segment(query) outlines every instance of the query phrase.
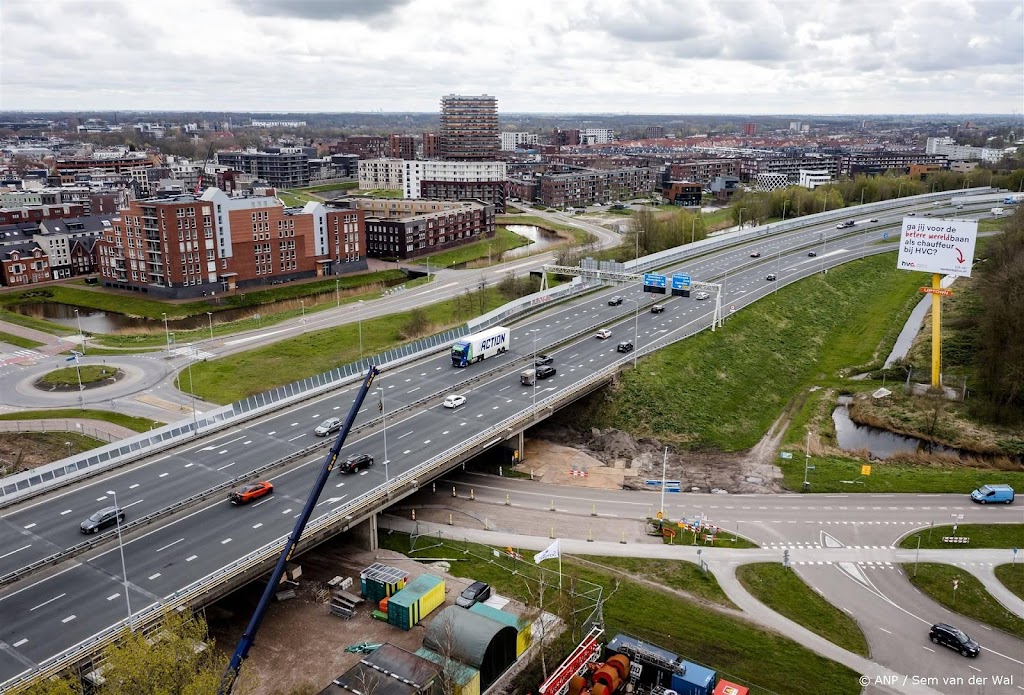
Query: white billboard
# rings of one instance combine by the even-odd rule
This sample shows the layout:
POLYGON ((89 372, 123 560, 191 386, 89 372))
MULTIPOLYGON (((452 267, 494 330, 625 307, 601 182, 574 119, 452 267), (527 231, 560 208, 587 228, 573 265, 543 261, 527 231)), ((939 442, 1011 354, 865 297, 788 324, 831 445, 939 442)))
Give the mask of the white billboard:
POLYGON ((978 223, 973 220, 964 220, 904 217, 902 227, 897 268, 902 269, 967 277, 971 276, 978 223))

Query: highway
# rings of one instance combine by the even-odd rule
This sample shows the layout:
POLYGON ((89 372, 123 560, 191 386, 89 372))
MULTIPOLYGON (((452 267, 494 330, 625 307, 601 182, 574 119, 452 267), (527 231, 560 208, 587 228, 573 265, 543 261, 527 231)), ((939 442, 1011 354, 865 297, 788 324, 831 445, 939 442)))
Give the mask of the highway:
MULTIPOLYGON (((538 351, 578 332, 584 336, 553 352, 558 375, 537 385, 538 400, 588 377, 620 357, 614 346, 621 339, 632 339, 641 346, 670 340, 711 323, 712 302, 644 294, 636 287, 608 289, 550 310, 514 327, 511 353, 462 370, 452 368, 446 353, 385 374, 374 385, 383 389, 386 412, 430 394, 439 394, 434 400, 388 419, 386 457, 381 426, 351 439, 342 453, 367 452, 375 457, 377 464, 359 475, 333 477, 314 517, 320 515, 453 446, 457 442, 533 405, 534 389, 520 386, 517 372, 532 359, 535 335, 538 351), (457 391, 467 396, 468 405, 452 412, 439 406, 443 395, 457 391), (634 309, 663 299, 669 308, 659 316, 634 309), (614 334, 609 341, 594 340, 589 331, 607 324, 614 334), (466 384, 475 374, 503 366, 506 371, 466 384), (606 304, 613 293, 632 300, 614 308, 606 304), (634 320, 639 325, 639 338, 633 334, 634 320)), ((346 389, 258 420, 131 468, 6 511, 0 519, 0 574, 80 541, 77 524, 94 509, 111 503, 106 491, 115 491, 130 520, 310 444, 313 427, 326 417, 346 413, 352 389, 346 389)), ((124 553, 132 612, 136 613, 288 532, 302 505, 323 452, 272 473, 275 495, 247 508, 236 508, 216 498, 168 521, 140 531, 125 540, 124 553)), ((109 543, 99 551, 60 565, 50 573, 0 592, 0 683, 114 624, 127 614, 117 543, 109 543)), ((724 306, 770 291, 764 274, 778 271, 781 281, 811 271, 804 246, 824 244, 828 257, 809 260, 834 264, 856 256, 903 217, 899 212, 883 214, 878 229, 839 240, 833 222, 764 239, 694 261, 681 268, 700 281, 737 267, 726 279, 724 306), (749 257, 754 250, 762 251, 759 259, 749 257)), ((356 424, 377 420, 375 394, 371 396, 356 424)))

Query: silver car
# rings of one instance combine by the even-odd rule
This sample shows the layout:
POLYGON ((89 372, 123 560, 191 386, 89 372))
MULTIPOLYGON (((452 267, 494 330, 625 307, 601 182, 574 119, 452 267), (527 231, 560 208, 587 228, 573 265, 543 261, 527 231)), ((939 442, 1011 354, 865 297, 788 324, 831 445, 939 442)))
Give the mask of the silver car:
POLYGON ((324 421, 314 429, 314 434, 317 436, 325 436, 340 429, 342 423, 340 419, 335 416, 324 421))

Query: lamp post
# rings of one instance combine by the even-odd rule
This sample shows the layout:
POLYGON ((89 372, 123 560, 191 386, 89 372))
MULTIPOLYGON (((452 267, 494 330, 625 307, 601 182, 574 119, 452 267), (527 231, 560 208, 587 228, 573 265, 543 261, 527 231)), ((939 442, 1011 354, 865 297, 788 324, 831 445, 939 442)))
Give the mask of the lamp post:
POLYGON ((301 313, 301 317, 300 321, 301 321, 303 333, 305 329, 304 308, 304 299, 300 299, 301 313))
POLYGON ((168 352, 170 352, 171 340, 169 331, 167 313, 162 311, 163 320, 165 325, 165 333, 167 348, 168 352))
POLYGON ((783 204, 782 221, 785 221, 786 217, 788 203, 788 199, 785 199, 783 204))
POLYGON ((68 452, 69 459, 72 455, 72 444, 70 441, 66 441, 65 444, 67 446, 68 452))
POLYGON ((537 354, 537 341, 539 329, 535 329, 531 332, 534 334, 533 341, 533 346, 534 368, 535 372, 533 380, 533 408, 536 409, 537 382, 538 380, 536 374, 537 362, 536 364, 537 354))
POLYGON ((359 305, 358 328, 359 334, 359 351, 360 359, 362 359, 363 353, 363 343, 361 326, 363 310, 363 300, 357 300, 357 304, 359 305))
POLYGON ((82 328, 80 318, 79 310, 76 308, 74 311, 81 340, 82 355, 86 354, 86 340, 82 328))
POLYGON ((123 582, 125 593, 126 604, 128 613, 128 625, 130 631, 132 627, 132 612, 129 593, 122 539, 120 522, 121 510, 117 502, 116 492, 108 489, 107 494, 112 495, 114 500, 115 516, 123 574, 123 582))
POLYGON ((810 454, 809 450, 810 442, 810 432, 808 429, 807 443, 805 451, 805 466, 804 477, 802 485, 802 491, 806 493, 810 485, 808 478, 808 472, 815 469, 814 465, 810 465, 810 454))
POLYGON ((198 425, 195 404, 195 396, 194 392, 191 367, 192 361, 196 358, 197 350, 193 345, 188 345, 189 352, 188 371, 190 383, 191 407, 193 416, 194 428, 194 434, 198 436, 198 425))
MULTIPOLYGON (((74 350, 71 351, 75 362, 79 390, 80 394, 84 389, 81 379, 79 358, 84 354, 74 350)), ((79 396, 79 400, 81 401, 81 396, 79 396)))
POLYGON ((379 394, 379 407, 381 414, 383 426, 384 462, 386 481, 386 495, 390 496, 390 489, 389 462, 387 452, 386 423, 386 413, 383 400, 384 394, 384 388, 377 388, 376 390, 379 394))
POLYGON ((741 207, 739 210, 739 220, 738 229, 742 230, 742 214, 745 209, 746 208, 741 207))
POLYGON ((624 298, 627 301, 633 302, 636 306, 636 310, 634 324, 634 337, 633 364, 635 369, 637 363, 637 355, 639 344, 638 322, 639 310, 639 301, 634 299, 624 298))
POLYGON ((340 279, 336 278, 336 303, 337 307, 340 307, 340 279))
POLYGON ((212 320, 212 312, 206 312, 208 316, 209 322, 209 327, 211 341, 214 338, 212 320))
POLYGON ((691 224, 691 244, 695 243, 695 224, 697 217, 694 213, 691 224))
POLYGON ((901 181, 898 188, 898 196, 896 197, 901 198, 902 196, 902 188, 904 184, 905 183, 901 181))

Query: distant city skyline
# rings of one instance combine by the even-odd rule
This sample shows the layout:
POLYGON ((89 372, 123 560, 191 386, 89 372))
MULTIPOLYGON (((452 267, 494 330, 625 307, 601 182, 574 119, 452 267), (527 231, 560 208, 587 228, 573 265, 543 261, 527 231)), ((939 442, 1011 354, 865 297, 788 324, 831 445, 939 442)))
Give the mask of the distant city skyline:
POLYGON ((1024 105, 1024 10, 1020 0, 859 1, 767 0, 621 2, 611 0, 521 1, 511 5, 500 0, 200 0, 135 2, 124 0, 3 0, 0 15, 0 111, 207 111, 276 113, 437 112, 446 94, 496 95, 500 114, 803 115, 1020 114, 1024 105))

